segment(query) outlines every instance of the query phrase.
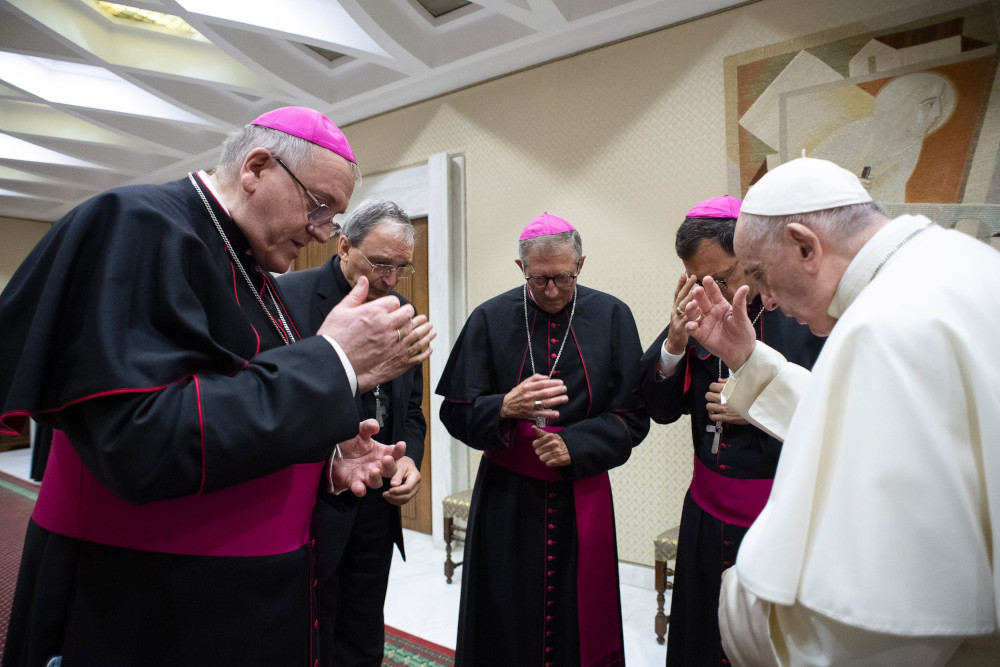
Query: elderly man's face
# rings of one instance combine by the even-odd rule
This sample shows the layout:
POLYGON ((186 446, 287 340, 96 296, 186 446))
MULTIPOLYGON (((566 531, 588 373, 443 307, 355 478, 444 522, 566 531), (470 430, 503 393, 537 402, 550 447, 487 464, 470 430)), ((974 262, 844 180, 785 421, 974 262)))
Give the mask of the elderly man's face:
MULTIPOLYGON (((552 277, 578 274, 584 263, 585 255, 577 260, 573 247, 569 244, 550 250, 536 249, 528 253, 522 266, 521 260, 514 260, 526 276, 541 276, 552 277)), ((529 284, 528 289, 539 308, 549 313, 557 313, 567 306, 573 297, 576 281, 572 281, 565 287, 558 287, 553 280, 548 280, 544 288, 534 288, 529 284)))
MULTIPOLYGON (((254 258, 267 271, 284 272, 307 244, 315 240, 325 244, 329 237, 328 227, 315 228, 310 225, 307 216, 317 206, 292 176, 272 158, 260 172, 259 183, 251 200, 251 207, 240 225, 250 241, 254 258)), ((317 148, 314 152, 314 159, 304 166, 293 167, 296 176, 311 193, 337 214, 345 211, 354 189, 354 174, 350 164, 346 159, 328 150, 317 148)))
POLYGON ((341 236, 339 242, 339 254, 341 258, 341 268, 349 284, 353 287, 361 275, 367 276, 369 283, 368 301, 387 296, 397 283, 399 270, 412 265, 414 245, 411 236, 399 233, 403 229, 400 224, 388 222, 381 222, 372 229, 356 247, 352 246, 346 237, 341 236))
POLYGON ((815 271, 806 270, 805 265, 814 249, 804 248, 801 240, 797 240, 786 231, 777 243, 769 244, 764 240, 750 241, 741 220, 738 220, 734 240, 734 249, 748 277, 756 286, 762 299, 763 306, 771 310, 779 307, 786 316, 792 317, 801 324, 807 324, 814 335, 827 336, 837 321, 826 313, 833 295, 828 286, 815 271))
POLYGON ((713 240, 705 239, 700 242, 693 256, 686 260, 682 260, 687 276, 695 276, 699 285, 706 276, 711 276, 720 289, 724 297, 731 303, 736 290, 743 285, 750 283, 751 290, 748 296, 748 301, 754 298, 757 294, 755 286, 747 277, 740 262, 733 256, 727 253, 719 243, 713 240))

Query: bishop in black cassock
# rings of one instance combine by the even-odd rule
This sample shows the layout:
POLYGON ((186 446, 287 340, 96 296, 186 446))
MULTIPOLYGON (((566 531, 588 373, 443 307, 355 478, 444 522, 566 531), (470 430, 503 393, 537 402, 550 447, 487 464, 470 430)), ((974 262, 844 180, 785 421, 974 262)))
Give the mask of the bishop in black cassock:
POLYGON ((575 283, 583 262, 578 233, 564 221, 546 213, 524 229, 519 263, 529 283, 492 298, 474 310, 457 340, 436 391, 445 398, 439 415, 451 434, 473 448, 484 451, 473 494, 464 557, 456 664, 461 666, 558 665, 614 666, 624 664, 616 543, 608 470, 624 463, 648 432, 649 421, 632 382, 641 347, 633 317, 627 305, 614 297, 575 283))
MULTIPOLYGON (((351 377, 338 349, 321 335, 302 339, 268 271, 283 270, 310 238, 328 237, 334 213, 345 208, 354 186, 353 155, 340 130, 315 110, 292 107, 269 112, 235 134, 257 146, 211 176, 201 171, 174 183, 113 189, 77 207, 53 227, 15 273, 0 300, 0 427, 15 429, 27 415, 55 429, 51 451, 25 544, 3 660, 4 667, 37 667, 60 655, 66 665, 312 665, 314 609, 310 521, 322 464, 331 448, 359 432, 351 377), (279 144, 293 152, 294 136, 305 140, 283 165, 271 151, 279 144), (322 206, 291 173, 289 164, 325 198, 322 206)), ((394 327, 408 326, 410 313, 400 312, 377 345, 398 341, 394 327)), ((363 476, 391 473, 391 466, 373 466, 363 476)))

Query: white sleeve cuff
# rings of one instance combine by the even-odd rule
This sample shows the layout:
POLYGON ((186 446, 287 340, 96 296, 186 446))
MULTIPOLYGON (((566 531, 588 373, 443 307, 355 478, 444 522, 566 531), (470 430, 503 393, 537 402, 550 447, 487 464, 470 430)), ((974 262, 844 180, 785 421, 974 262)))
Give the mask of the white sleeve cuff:
POLYGON ((340 358, 346 375, 352 390, 353 395, 357 393, 358 383, 356 373, 346 354, 337 342, 329 335, 323 334, 323 336, 333 347, 340 358))
POLYGON ((666 350, 666 339, 660 349, 660 356, 656 371, 656 380, 661 381, 674 375, 680 363, 683 360, 685 353, 675 354, 671 353, 666 350))

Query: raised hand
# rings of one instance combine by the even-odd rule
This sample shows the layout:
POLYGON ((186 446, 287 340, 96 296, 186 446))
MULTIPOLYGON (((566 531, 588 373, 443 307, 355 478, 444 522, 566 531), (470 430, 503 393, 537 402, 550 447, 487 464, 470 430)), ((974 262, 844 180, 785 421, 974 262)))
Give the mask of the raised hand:
POLYGON ((351 292, 340 301, 325 318, 317 333, 331 336, 340 346, 350 361, 357 376, 359 392, 367 392, 377 385, 400 376, 410 367, 427 359, 431 353, 430 342, 437 336, 425 315, 414 316, 412 305, 401 306, 397 298, 389 296, 366 302, 368 283, 366 276, 360 276, 351 292))
POLYGON ((696 276, 688 276, 682 273, 675 289, 673 305, 669 315, 670 325, 665 344, 667 352, 677 355, 682 354, 686 349, 689 335, 685 327, 687 320, 685 310, 686 306, 691 297, 691 291, 696 285, 696 276))
POLYGON ((405 443, 399 442, 394 445, 384 445, 371 438, 380 431, 375 419, 367 419, 359 424, 359 434, 352 439, 339 443, 340 457, 332 457, 327 471, 328 481, 333 489, 349 489, 355 496, 364 496, 368 487, 375 489, 382 487, 382 477, 394 477, 397 471, 396 461, 405 455, 405 443))
POLYGON ((756 338, 751 321, 747 316, 746 303, 749 287, 745 285, 740 287, 735 293, 732 304, 726 301, 715 281, 709 275, 703 279, 701 287, 695 287, 685 309, 687 320, 685 327, 688 334, 696 338, 703 347, 721 359, 731 369, 739 369, 750 356, 756 343, 756 338))
POLYGON ((565 403, 569 400, 566 387, 562 380, 551 379, 545 375, 536 373, 522 382, 505 395, 501 408, 501 418, 512 418, 532 421, 537 417, 543 417, 549 420, 559 418, 559 412, 551 408, 555 406, 565 403))

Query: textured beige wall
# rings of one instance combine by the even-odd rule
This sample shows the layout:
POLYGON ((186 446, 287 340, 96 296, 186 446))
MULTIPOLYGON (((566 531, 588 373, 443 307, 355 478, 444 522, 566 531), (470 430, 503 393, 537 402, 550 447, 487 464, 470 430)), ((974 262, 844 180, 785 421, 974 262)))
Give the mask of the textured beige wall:
POLYGON ((0 217, 0 230, 2 230, 2 239, 0 239, 0 292, 4 289, 15 271, 32 249, 52 226, 48 223, 0 217))
MULTIPOLYGON (((634 311, 644 346, 649 344, 665 324, 673 287, 682 267, 672 251, 672 238, 686 210, 696 201, 726 192, 723 58, 728 55, 897 11, 923 14, 922 4, 943 12, 957 5, 947 0, 928 3, 897 0, 765 0, 740 8, 565 59, 351 125, 346 130, 366 172, 377 173, 420 163, 438 151, 465 155, 467 170, 468 307, 474 306, 521 281, 514 263, 517 236, 522 226, 544 210, 566 218, 580 229, 588 259, 581 282, 621 297, 634 311)), ((650 565, 653 561, 652 537, 676 523, 691 470, 688 421, 668 426, 656 425, 626 465, 612 472, 621 560, 650 565)))

